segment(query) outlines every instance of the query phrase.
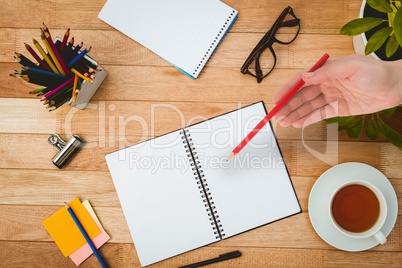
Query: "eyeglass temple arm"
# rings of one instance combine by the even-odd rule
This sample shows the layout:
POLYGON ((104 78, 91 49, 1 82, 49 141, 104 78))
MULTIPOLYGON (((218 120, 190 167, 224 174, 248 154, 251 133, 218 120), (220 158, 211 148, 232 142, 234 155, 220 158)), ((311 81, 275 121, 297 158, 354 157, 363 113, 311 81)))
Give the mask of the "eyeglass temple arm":
MULTIPOLYGON (((263 75, 260 64, 260 58, 259 56, 255 58, 255 66, 256 76, 258 83, 260 83, 262 79, 261 77, 263 76, 263 75)), ((260 53, 262 52, 257 52, 260 53)))
MULTIPOLYGON (((260 48, 263 44, 267 42, 267 40, 271 39, 271 35, 273 27, 263 36, 263 37, 255 47, 250 54, 250 56, 256 52, 256 50, 260 49, 260 48)), ((279 27, 293 27, 298 25, 300 21, 300 19, 291 19, 293 20, 286 21, 281 23, 279 27)))

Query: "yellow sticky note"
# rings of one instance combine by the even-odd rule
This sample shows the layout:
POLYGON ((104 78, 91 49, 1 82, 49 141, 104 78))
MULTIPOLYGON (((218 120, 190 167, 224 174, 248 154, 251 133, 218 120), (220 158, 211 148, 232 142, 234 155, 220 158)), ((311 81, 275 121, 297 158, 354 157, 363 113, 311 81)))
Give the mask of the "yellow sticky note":
MULTIPOLYGON (((63 207, 42 222, 44 226, 66 258, 68 256, 87 243, 85 239, 69 213, 66 207, 63 207)), ((77 197, 71 202, 69 204, 75 214, 90 238, 93 238, 100 234, 101 232, 92 218, 77 197)))

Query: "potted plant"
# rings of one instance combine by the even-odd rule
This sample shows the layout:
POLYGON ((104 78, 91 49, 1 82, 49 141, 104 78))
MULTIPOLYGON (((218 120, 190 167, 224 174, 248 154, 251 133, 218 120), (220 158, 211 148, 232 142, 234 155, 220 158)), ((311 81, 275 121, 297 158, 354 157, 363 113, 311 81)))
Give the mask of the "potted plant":
POLYGON ((383 60, 393 60, 402 59, 402 19, 401 0, 364 0, 361 7, 359 17, 360 17, 349 22, 341 28, 340 33, 344 35, 355 36, 359 36, 363 40, 365 47, 364 51, 365 55, 371 54, 376 58, 383 60))
MULTIPOLYGON (((341 34, 353 36, 355 41, 361 38, 365 47, 364 52, 365 55, 371 55, 375 58, 386 61, 402 59, 402 17, 401 0, 363 0, 359 18, 353 20, 344 25, 340 31, 341 34)), ((398 107, 389 109, 372 114, 353 116, 331 118, 326 120, 328 123, 339 123, 338 131, 345 130, 350 138, 359 138, 363 132, 369 139, 385 138, 393 144, 402 151, 402 134, 402 129, 398 132, 388 124, 396 121, 391 119, 391 116, 398 117, 400 123, 402 113, 399 112, 398 107)))

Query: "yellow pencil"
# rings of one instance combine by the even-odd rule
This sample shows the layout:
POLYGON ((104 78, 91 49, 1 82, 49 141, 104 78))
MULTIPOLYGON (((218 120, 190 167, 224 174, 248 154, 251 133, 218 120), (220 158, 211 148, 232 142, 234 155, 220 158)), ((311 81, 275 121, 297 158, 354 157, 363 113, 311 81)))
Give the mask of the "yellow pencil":
POLYGON ((60 55, 55 45, 52 40, 50 35, 49 32, 44 32, 43 34, 47 40, 49 45, 49 47, 52 51, 54 55, 55 56, 57 61, 65 74, 69 74, 69 71, 63 60, 60 55))
POLYGON ((74 103, 76 100, 76 90, 78 79, 78 75, 76 74, 75 73, 73 86, 72 93, 72 102, 74 103))
POLYGON ((71 68, 71 70, 74 74, 83 79, 86 81, 91 82, 93 82, 93 80, 88 77, 86 77, 76 70, 77 69, 71 68))
POLYGON ((41 36, 41 38, 47 50, 56 66, 60 74, 66 75, 57 58, 43 33, 41 36))
POLYGON ((58 74, 60 74, 60 73, 56 67, 53 63, 52 61, 48 56, 39 43, 32 37, 33 42, 35 46, 42 56, 46 62, 52 70, 54 72, 58 74))

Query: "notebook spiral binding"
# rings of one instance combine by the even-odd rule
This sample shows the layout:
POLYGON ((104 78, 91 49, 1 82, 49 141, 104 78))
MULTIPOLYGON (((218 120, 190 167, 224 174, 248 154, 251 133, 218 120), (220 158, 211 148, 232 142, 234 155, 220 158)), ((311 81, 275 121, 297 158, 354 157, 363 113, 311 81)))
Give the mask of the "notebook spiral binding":
POLYGON ((188 129, 187 129, 180 132, 182 141, 193 172, 197 185, 205 206, 207 214, 211 223, 212 228, 216 239, 221 239, 225 236, 223 227, 219 219, 218 213, 212 197, 208 187, 208 184, 203 173, 202 167, 198 157, 190 134, 188 129))
POLYGON ((233 10, 232 11, 219 31, 212 42, 208 49, 205 53, 200 62, 194 71, 192 75, 194 76, 201 71, 201 70, 206 63, 221 41, 232 25, 230 22, 234 15, 235 17, 236 12, 237 11, 233 10))

